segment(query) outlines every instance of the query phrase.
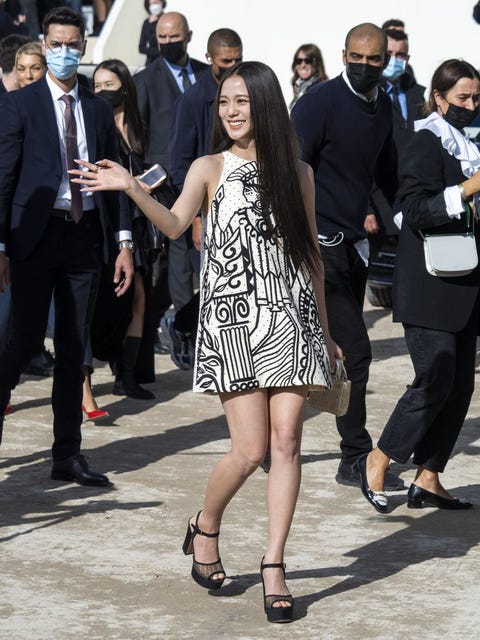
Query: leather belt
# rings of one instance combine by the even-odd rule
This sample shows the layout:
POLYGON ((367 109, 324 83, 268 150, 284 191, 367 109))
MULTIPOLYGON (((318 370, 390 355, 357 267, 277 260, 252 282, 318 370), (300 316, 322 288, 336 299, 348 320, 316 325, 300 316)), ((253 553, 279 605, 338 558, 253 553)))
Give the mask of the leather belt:
MULTIPOLYGON (((55 218, 62 219, 65 221, 70 222, 74 221, 71 215, 69 210, 52 209, 51 216, 55 218)), ((83 217, 90 215, 96 211, 96 209, 89 210, 83 211, 83 217)))

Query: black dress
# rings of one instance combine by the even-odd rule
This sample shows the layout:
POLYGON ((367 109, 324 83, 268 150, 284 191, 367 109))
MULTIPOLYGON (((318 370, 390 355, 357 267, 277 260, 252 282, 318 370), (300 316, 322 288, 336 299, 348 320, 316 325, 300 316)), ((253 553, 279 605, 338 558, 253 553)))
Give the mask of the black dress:
POLYGON ((160 55, 157 41, 156 32, 157 21, 150 22, 148 18, 143 22, 139 44, 139 52, 146 55, 146 65, 150 64, 154 59, 160 55))
MULTIPOLYGON (((91 331, 92 351, 95 358, 110 362, 113 370, 121 352, 123 341, 132 318, 132 312, 134 292, 134 283, 122 297, 115 296, 113 283, 114 261, 104 266, 101 276, 91 331)), ((130 211, 132 220, 132 236, 135 246, 133 257, 135 271, 142 275, 146 297, 143 334, 135 370, 135 377, 138 383, 149 383, 155 381, 154 357, 155 327, 150 316, 149 292, 150 292, 152 256, 151 237, 148 220, 138 208, 129 200, 130 211)), ((120 133, 118 140, 120 163, 134 175, 138 175, 144 171, 145 166, 143 157, 128 149, 120 133)), ((116 241, 112 234, 110 240, 112 247, 110 255, 117 256, 116 241)))

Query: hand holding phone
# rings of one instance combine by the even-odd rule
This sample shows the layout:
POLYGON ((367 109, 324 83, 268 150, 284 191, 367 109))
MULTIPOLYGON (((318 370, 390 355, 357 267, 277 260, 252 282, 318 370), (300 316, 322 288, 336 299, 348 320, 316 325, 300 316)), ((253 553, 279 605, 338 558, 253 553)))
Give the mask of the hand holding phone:
POLYGON ((152 192, 163 184, 167 180, 168 176, 167 172, 163 166, 157 163, 155 164, 149 169, 139 176, 138 175, 137 179, 145 184, 149 187, 151 192, 152 192))

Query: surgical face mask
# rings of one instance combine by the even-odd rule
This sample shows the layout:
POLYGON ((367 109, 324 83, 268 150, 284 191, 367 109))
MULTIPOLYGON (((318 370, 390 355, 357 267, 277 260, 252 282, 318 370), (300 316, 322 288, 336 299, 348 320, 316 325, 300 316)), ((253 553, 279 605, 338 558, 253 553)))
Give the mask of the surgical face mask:
POLYGON ((449 105, 447 110, 443 117, 445 121, 455 128, 460 129, 469 126, 478 114, 478 106, 473 111, 466 108, 448 103, 449 105))
POLYGON ((55 52, 48 48, 46 48, 46 57, 47 67, 56 78, 60 80, 65 80, 70 78, 77 72, 83 52, 80 50, 73 50, 65 46, 62 46, 61 51, 55 52))
POLYGON ((383 70, 382 75, 385 79, 389 81, 394 82, 400 78, 405 72, 406 64, 406 60, 401 60, 395 57, 396 56, 391 56, 387 67, 383 70))
POLYGON ((160 44, 160 51, 163 57, 169 62, 174 64, 178 62, 185 54, 185 41, 181 40, 182 41, 178 41, 160 44))
POLYGON ((149 13, 154 16, 160 16, 163 12, 163 5, 161 4, 155 3, 149 5, 149 13))
POLYGON ((124 93, 122 87, 118 88, 120 89, 114 90, 101 90, 95 94, 106 100, 111 104, 113 108, 120 106, 124 100, 124 93))
POLYGON ((383 68, 366 63, 354 63, 348 62, 346 69, 347 76, 354 90, 362 94, 367 93, 373 89, 378 84, 383 68))

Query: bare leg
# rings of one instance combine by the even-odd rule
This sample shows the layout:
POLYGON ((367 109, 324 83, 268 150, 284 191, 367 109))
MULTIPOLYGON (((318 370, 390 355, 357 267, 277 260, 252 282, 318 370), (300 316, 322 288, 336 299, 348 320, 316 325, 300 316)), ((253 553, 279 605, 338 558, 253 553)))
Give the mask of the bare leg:
POLYGON ((90 375, 86 369, 84 369, 84 380, 83 384, 82 405, 87 412, 97 411, 99 408, 97 403, 93 395, 90 382, 90 375))
POLYGON ((368 454, 366 467, 367 473, 367 479, 368 485, 373 492, 380 492, 384 490, 384 478, 390 462, 390 458, 377 447, 376 447, 368 454))
MULTIPOLYGON (((247 479, 257 468, 264 458, 268 437, 268 390, 262 390, 240 393, 228 393, 220 394, 231 437, 231 449, 215 466, 208 480, 203 510, 199 519, 199 528, 206 532, 213 533, 219 530, 223 513, 227 505, 247 479)), ((215 562, 218 558, 218 538, 207 538, 203 536, 195 536, 194 541, 195 558, 198 562, 207 563, 215 562)), ((212 579, 220 579, 223 574, 215 574, 212 579)))
POLYGON ((111 0, 93 0, 94 7, 96 16, 98 21, 102 23, 105 22, 106 18, 111 7, 111 0))
MULTIPOLYGON (((304 407, 307 391, 302 387, 285 389, 271 389, 269 396, 271 464, 268 480, 267 498, 268 512, 268 542, 263 563, 283 563, 285 546, 294 513, 300 485, 301 475, 300 457, 304 407)), ((273 568, 264 570, 264 578, 266 594, 289 594, 282 569, 273 568)), ((291 606, 290 601, 276 602, 273 606, 291 606)))
POLYGON ((438 472, 432 471, 420 466, 419 465, 414 482, 416 485, 430 492, 441 496, 448 499, 452 499, 454 497, 449 493, 447 492, 440 482, 438 472))
POLYGON ((143 329, 145 309, 146 301, 144 284, 142 275, 135 271, 134 278, 134 294, 132 312, 132 318, 126 333, 127 336, 137 337, 141 338, 143 334, 143 329))

